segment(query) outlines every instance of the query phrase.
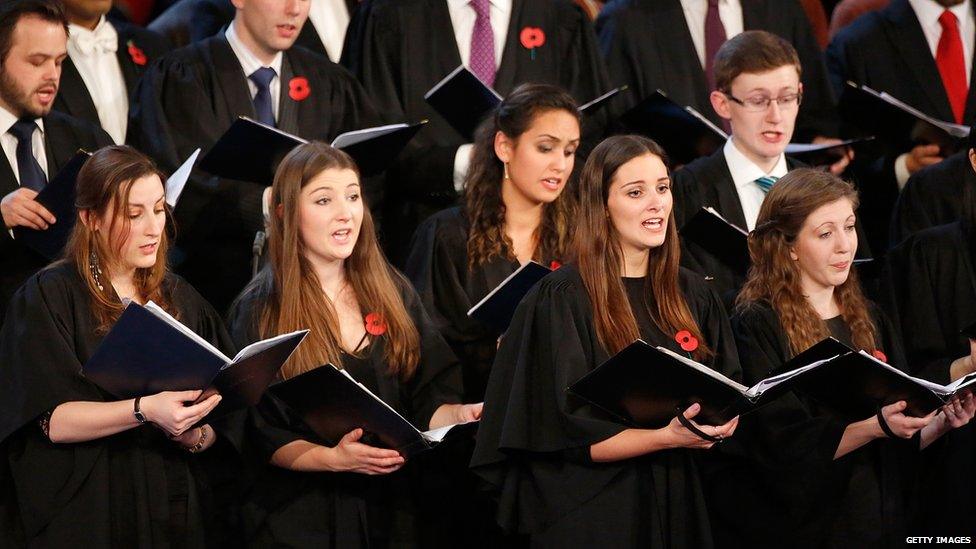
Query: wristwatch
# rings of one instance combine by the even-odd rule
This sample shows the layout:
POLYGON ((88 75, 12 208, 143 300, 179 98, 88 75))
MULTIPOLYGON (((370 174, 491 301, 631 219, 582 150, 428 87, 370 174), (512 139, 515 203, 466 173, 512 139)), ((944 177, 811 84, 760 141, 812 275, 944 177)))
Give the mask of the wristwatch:
POLYGON ((138 423, 142 424, 147 422, 147 418, 141 410, 140 407, 140 403, 141 397, 136 397, 134 401, 134 409, 133 414, 138 423))

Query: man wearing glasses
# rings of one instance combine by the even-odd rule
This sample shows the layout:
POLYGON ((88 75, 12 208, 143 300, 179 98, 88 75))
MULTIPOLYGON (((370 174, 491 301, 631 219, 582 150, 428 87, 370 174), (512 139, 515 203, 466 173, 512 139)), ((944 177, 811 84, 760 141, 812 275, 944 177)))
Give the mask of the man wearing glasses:
MULTIPOLYGON (((709 156, 697 159, 673 174, 676 213, 679 223, 691 218, 701 207, 711 207, 732 224, 748 231, 753 229, 765 195, 778 179, 803 163, 785 157, 784 151, 792 137, 802 97, 801 66, 796 50, 790 43, 776 35, 765 31, 746 31, 725 42, 715 55, 714 66, 715 89, 710 93, 710 101, 717 115, 728 122, 732 132, 724 147, 709 156)), ((714 279, 715 288, 723 295, 740 287, 743 281, 740 274, 713 255, 694 243, 687 241, 683 243, 682 265, 714 279)))

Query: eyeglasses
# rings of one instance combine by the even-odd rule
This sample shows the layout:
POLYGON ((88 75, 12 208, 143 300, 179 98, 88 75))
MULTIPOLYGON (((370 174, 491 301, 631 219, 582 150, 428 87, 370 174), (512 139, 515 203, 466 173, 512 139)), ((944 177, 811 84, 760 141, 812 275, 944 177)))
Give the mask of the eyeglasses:
POLYGON ((774 98, 763 96, 750 97, 744 100, 739 99, 726 92, 721 92, 728 98, 734 102, 742 106, 749 112, 759 113, 760 112, 766 112, 774 101, 780 109, 793 109, 798 107, 802 99, 802 93, 793 93, 774 98))

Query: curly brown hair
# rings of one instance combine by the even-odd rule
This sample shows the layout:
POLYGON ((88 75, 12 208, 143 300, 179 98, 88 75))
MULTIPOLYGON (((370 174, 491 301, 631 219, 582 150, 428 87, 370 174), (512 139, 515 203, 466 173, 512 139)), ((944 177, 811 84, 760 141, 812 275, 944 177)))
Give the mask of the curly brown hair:
MULTIPOLYGON (((502 198, 501 186, 504 176, 504 164, 496 155, 494 147, 495 136, 499 132, 515 140, 530 128, 537 116, 555 110, 570 113, 579 123, 580 117, 575 100, 561 88, 546 84, 522 84, 502 101, 491 118, 485 121, 476 133, 470 166, 466 175, 463 207, 470 224, 467 248, 469 269, 473 270, 499 256, 514 260, 513 242, 505 233, 505 205, 502 198)), ((544 206, 542 221, 535 234, 537 244, 533 259, 563 258, 569 244, 569 222, 572 210, 572 200, 567 187, 555 201, 544 206)))
MULTIPOLYGON (((842 199, 850 200, 854 209, 858 207, 858 195, 853 185, 827 172, 806 168, 793 170, 778 180, 763 202, 757 220, 756 229, 749 235, 749 251, 752 264, 747 279, 736 301, 737 309, 742 310, 756 303, 765 302, 776 312, 794 355, 803 351, 830 335, 826 322, 818 314, 804 295, 799 268, 791 258, 790 251, 807 217, 820 207, 842 199)), ((863 294, 856 272, 852 269, 844 283, 834 289, 834 295, 844 321, 851 331, 853 344, 860 349, 871 351, 877 348, 878 332, 870 316, 867 300, 863 294)))

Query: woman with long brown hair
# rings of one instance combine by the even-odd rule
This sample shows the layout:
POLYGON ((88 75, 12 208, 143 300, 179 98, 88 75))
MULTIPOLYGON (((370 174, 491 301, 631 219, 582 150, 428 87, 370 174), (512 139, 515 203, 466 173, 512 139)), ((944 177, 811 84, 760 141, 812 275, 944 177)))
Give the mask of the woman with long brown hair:
POLYGON ((155 302, 208 341, 229 352, 231 345, 217 313, 185 282, 166 268, 168 211, 160 172, 148 158, 127 146, 101 148, 84 164, 77 178, 76 204, 79 216, 63 258, 30 278, 14 296, 0 336, 0 481, 9 473, 13 489, 0 491, 0 509, 11 523, 0 522, 13 545, 62 546, 83 543, 103 547, 204 546, 205 503, 209 498, 195 454, 211 447, 218 436, 209 425, 194 428, 221 400, 217 394, 191 406, 201 391, 166 392, 119 401, 84 377, 81 370, 124 309, 124 301, 155 302))
MULTIPOLYGON (((315 141, 295 148, 279 165, 271 192, 272 212, 269 229, 269 262, 232 305, 230 325, 234 339, 241 344, 302 328, 310 328, 309 337, 283 367, 279 377, 286 379, 329 363, 341 368, 422 429, 433 428, 478 419, 481 405, 461 405, 458 363, 432 324, 410 284, 388 264, 379 247, 370 211, 362 201, 359 171, 347 153, 315 141)), ((282 403, 267 395, 251 419, 247 440, 260 463, 254 487, 244 507, 248 541, 258 546, 278 544, 326 547, 393 543, 398 534, 389 530, 402 511, 400 499, 409 495, 401 477, 388 483, 367 482, 366 475, 394 474, 405 462, 395 450, 375 448, 362 441, 363 431, 358 428, 326 446, 282 403)))
MULTIPOLYGON (((722 524, 749 536, 750 525, 763 525, 762 540, 788 534, 791 544, 803 546, 869 547, 893 545, 902 542, 907 519, 904 492, 915 450, 923 448, 950 429, 968 423, 976 406, 971 394, 944 406, 941 414, 919 418, 906 416, 904 400, 882 407, 878 415, 852 422, 839 418, 811 400, 791 393, 763 408, 742 434, 754 460, 749 483, 730 482, 716 488, 729 490, 727 501, 720 498, 714 508, 728 510, 733 501, 753 509, 748 514, 731 513, 722 524), (881 440, 893 435, 903 440, 881 440)), ((858 244, 855 226, 858 197, 852 185, 826 172, 801 168, 780 179, 766 196, 749 242, 752 266, 738 299, 733 324, 746 384, 755 383, 794 356, 830 335, 856 350, 864 350, 903 370, 907 368, 897 332, 880 309, 864 297, 852 264, 858 244)), ((747 478, 741 471, 733 478, 747 478)))
MULTIPOLYGON (((706 449, 714 444, 692 432, 676 419, 659 430, 629 428, 598 409, 568 396, 565 388, 638 338, 691 356, 730 377, 738 377, 739 367, 729 324, 717 295, 699 276, 680 268, 669 175, 663 150, 654 142, 638 136, 611 136, 593 150, 579 180, 581 201, 573 249, 575 261, 548 275, 525 297, 503 339, 491 374, 472 467, 501 492, 498 520, 505 529, 527 534, 535 547, 708 547, 711 543, 706 511, 691 449, 706 449)), ((737 418, 724 425, 697 427, 711 437, 729 437, 737 427, 737 418)), ((700 411, 697 404, 682 412, 690 420, 700 411)))
POLYGON ((542 84, 525 84, 512 91, 477 132, 465 183, 462 205, 439 212, 418 227, 405 270, 439 329, 461 361, 466 399, 482 400, 500 332, 466 315, 468 310, 528 260, 549 267, 565 259, 571 233, 571 198, 567 192, 580 139, 580 118, 575 100, 559 87, 542 84))

